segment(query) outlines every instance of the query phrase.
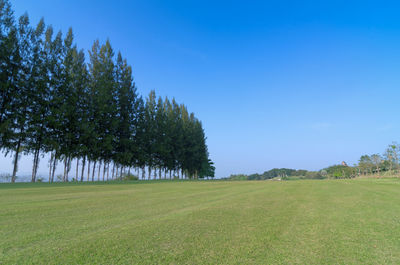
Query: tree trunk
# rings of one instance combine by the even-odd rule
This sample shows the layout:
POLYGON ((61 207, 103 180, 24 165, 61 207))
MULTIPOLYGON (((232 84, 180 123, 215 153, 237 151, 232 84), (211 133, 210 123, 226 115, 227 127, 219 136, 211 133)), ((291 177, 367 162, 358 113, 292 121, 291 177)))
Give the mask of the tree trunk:
POLYGON ((66 180, 66 175, 67 163, 67 159, 65 156, 64 163, 64 167, 63 182, 67 181, 66 180))
POLYGON ((107 182, 109 179, 109 168, 110 162, 108 162, 107 165, 107 182))
POLYGON ((55 171, 57 164, 57 155, 55 152, 53 160, 52 174, 52 177, 51 182, 54 182, 55 171))
POLYGON ((105 178, 106 164, 106 162, 104 162, 103 171, 102 181, 104 182, 105 178))
POLYGON ((14 161, 14 165, 13 169, 12 180, 11 178, 12 183, 15 183, 16 179, 16 175, 18 166, 19 154, 20 153, 21 141, 19 140, 18 142, 16 151, 14 161))
POLYGON ((88 157, 88 162, 87 177, 87 181, 89 181, 90 177, 90 164, 91 162, 88 157))
POLYGON ((35 175, 36 159, 36 149, 34 152, 34 156, 32 169, 31 182, 35 182, 34 179, 35 179, 34 175, 35 175))
POLYGON ((54 157, 54 155, 52 151, 50 155, 49 168, 49 183, 51 183, 51 179, 52 165, 54 157))
POLYGON ((31 182, 35 182, 36 180, 37 171, 39 162, 39 156, 40 150, 38 149, 36 149, 34 153, 34 158, 32 172, 31 182))
POLYGON ((97 161, 95 160, 93 165, 92 176, 92 182, 94 182, 95 169, 97 161))
POLYGON ((79 159, 77 156, 76 167, 76 172, 75 181, 78 181, 79 179, 79 171, 78 173, 79 167, 79 159))
POLYGON ((152 179, 151 178, 151 168, 149 165, 148 170, 148 180, 152 179))
POLYGON ((112 175, 112 179, 114 179, 115 166, 115 162, 113 162, 112 175))
POLYGON ((66 182, 69 182, 69 174, 71 167, 71 162, 72 158, 70 157, 68 157, 67 161, 67 165, 66 178, 66 182))
POLYGON ((84 170, 86 162, 86 156, 83 157, 82 166, 81 173, 81 177, 80 181, 83 182, 84 176, 84 170))
POLYGON ((101 165, 102 161, 100 159, 98 167, 97 181, 100 181, 100 177, 101 165))
POLYGON ((37 174, 40 160, 40 149, 38 149, 37 152, 36 164, 35 171, 35 182, 37 178, 37 174))
POLYGON ((143 165, 142 170, 142 180, 145 180, 145 168, 143 165))

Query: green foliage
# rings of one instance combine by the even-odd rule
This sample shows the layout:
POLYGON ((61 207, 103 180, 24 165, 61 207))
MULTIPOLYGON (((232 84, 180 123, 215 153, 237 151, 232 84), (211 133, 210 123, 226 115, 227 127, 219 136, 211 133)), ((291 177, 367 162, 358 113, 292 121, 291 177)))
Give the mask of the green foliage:
POLYGON ((371 175, 380 176, 387 173, 390 175, 398 174, 398 171, 400 167, 399 162, 399 158, 400 146, 395 142, 393 142, 385 149, 383 157, 379 154, 374 154, 370 156, 368 155, 362 155, 359 160, 357 167, 359 172, 357 173, 360 175, 371 175))
POLYGON ((323 179, 327 177, 325 176, 320 172, 314 171, 313 171, 307 171, 304 176, 305 179, 323 179))
MULTIPOLYGON (((131 67, 119 52, 116 57, 109 39, 102 45, 97 39, 89 52, 89 64, 85 60, 85 53, 74 44, 73 32, 70 28, 65 36, 60 32, 54 35, 52 26, 46 27, 43 18, 35 28, 30 25, 28 16, 24 14, 16 23, 9 1, 0 0, 0 150, 14 155, 14 167, 11 181, 15 182, 20 153, 28 153, 33 155, 32 183, 36 181, 37 170, 41 153, 51 153, 49 181, 53 181, 56 164, 61 161, 65 169, 60 181, 68 182, 72 160, 83 161, 80 180, 83 181, 84 169, 87 160, 88 167, 87 180, 90 173, 89 164, 93 167, 91 180, 94 180, 95 166, 98 166, 98 179, 103 164, 103 179, 108 176, 110 163, 116 169, 115 177, 121 178, 126 169, 133 167, 147 169, 149 180, 156 169, 160 177, 167 172, 181 178, 214 178, 215 167, 209 159, 205 134, 200 121, 182 104, 157 97, 153 90, 145 100, 137 94, 131 67)), ((78 180, 78 170, 74 179, 78 180)))
POLYGON ((319 171, 314 171, 300 170, 281 168, 282 169, 275 168, 260 174, 242 175, 244 174, 232 175, 227 179, 238 180, 265 180, 277 178, 284 180, 297 179, 323 179, 327 178, 342 179, 354 178, 363 175, 376 175, 374 176, 392 175, 397 174, 400 167, 399 162, 399 158, 400 146, 395 142, 387 146, 383 158, 380 154, 366 155, 362 155, 357 164, 353 166, 349 166, 344 162, 340 165, 334 165, 323 169, 319 171))
MULTIPOLYGON (((277 169, 279 168, 275 168, 268 171, 266 171, 262 174, 257 174, 245 175, 241 174, 239 175, 232 175, 228 178, 236 179, 240 178, 241 179, 245 177, 245 179, 250 180, 266 180, 275 178, 279 178, 284 179, 288 177, 295 176, 306 178, 307 178, 307 173, 310 177, 312 173, 306 170, 300 170, 283 168, 277 169)), ((315 178, 314 176, 311 178, 315 178)))
POLYGON ((352 178, 356 177, 357 171, 357 169, 353 167, 351 167, 340 165, 334 165, 324 169, 324 171, 326 171, 328 177, 331 178, 339 179, 340 178, 352 178))
POLYGON ((248 176, 244 174, 233 174, 228 177, 228 178, 232 180, 247 180, 248 176))
POLYGON ((60 174, 56 176, 56 181, 58 182, 62 182, 63 180, 63 175, 60 174))
POLYGON ((127 174, 123 176, 123 180, 128 181, 135 181, 139 180, 138 176, 131 174, 127 174))

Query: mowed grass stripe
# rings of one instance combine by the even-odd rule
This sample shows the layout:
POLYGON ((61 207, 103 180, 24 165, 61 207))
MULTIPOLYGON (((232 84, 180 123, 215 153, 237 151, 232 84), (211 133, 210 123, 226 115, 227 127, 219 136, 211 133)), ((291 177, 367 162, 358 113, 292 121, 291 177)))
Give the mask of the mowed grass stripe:
POLYGON ((26 184, 3 186, 0 191, 0 263, 15 264, 48 263, 53 264, 134 264, 280 264, 284 263, 299 264, 375 264, 390 263, 395 264, 400 262, 400 191, 399 180, 366 180, 262 182, 155 182, 147 184, 84 185, 36 185, 26 184))

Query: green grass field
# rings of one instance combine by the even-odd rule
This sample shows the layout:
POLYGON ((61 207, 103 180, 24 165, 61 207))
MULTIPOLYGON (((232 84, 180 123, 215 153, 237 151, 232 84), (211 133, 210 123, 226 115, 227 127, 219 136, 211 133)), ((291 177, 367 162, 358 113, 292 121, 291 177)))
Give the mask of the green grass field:
POLYGON ((368 179, 363 180, 309 181, 242 181, 232 182, 224 181, 124 183, 98 184, 0 184, 0 264, 400 264, 400 179, 368 179))

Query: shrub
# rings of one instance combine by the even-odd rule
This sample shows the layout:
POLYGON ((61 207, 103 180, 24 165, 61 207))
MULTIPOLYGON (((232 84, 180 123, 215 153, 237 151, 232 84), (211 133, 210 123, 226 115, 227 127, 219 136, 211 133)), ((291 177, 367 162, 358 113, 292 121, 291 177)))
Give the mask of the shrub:
POLYGON ((63 176, 60 174, 56 176, 56 181, 58 182, 62 182, 63 180, 63 176))
POLYGON ((123 176, 123 180, 130 181, 134 181, 139 180, 138 176, 131 174, 127 174, 123 176))
POLYGON ((320 172, 312 171, 308 171, 305 176, 305 178, 310 179, 323 179, 324 177, 320 172))

